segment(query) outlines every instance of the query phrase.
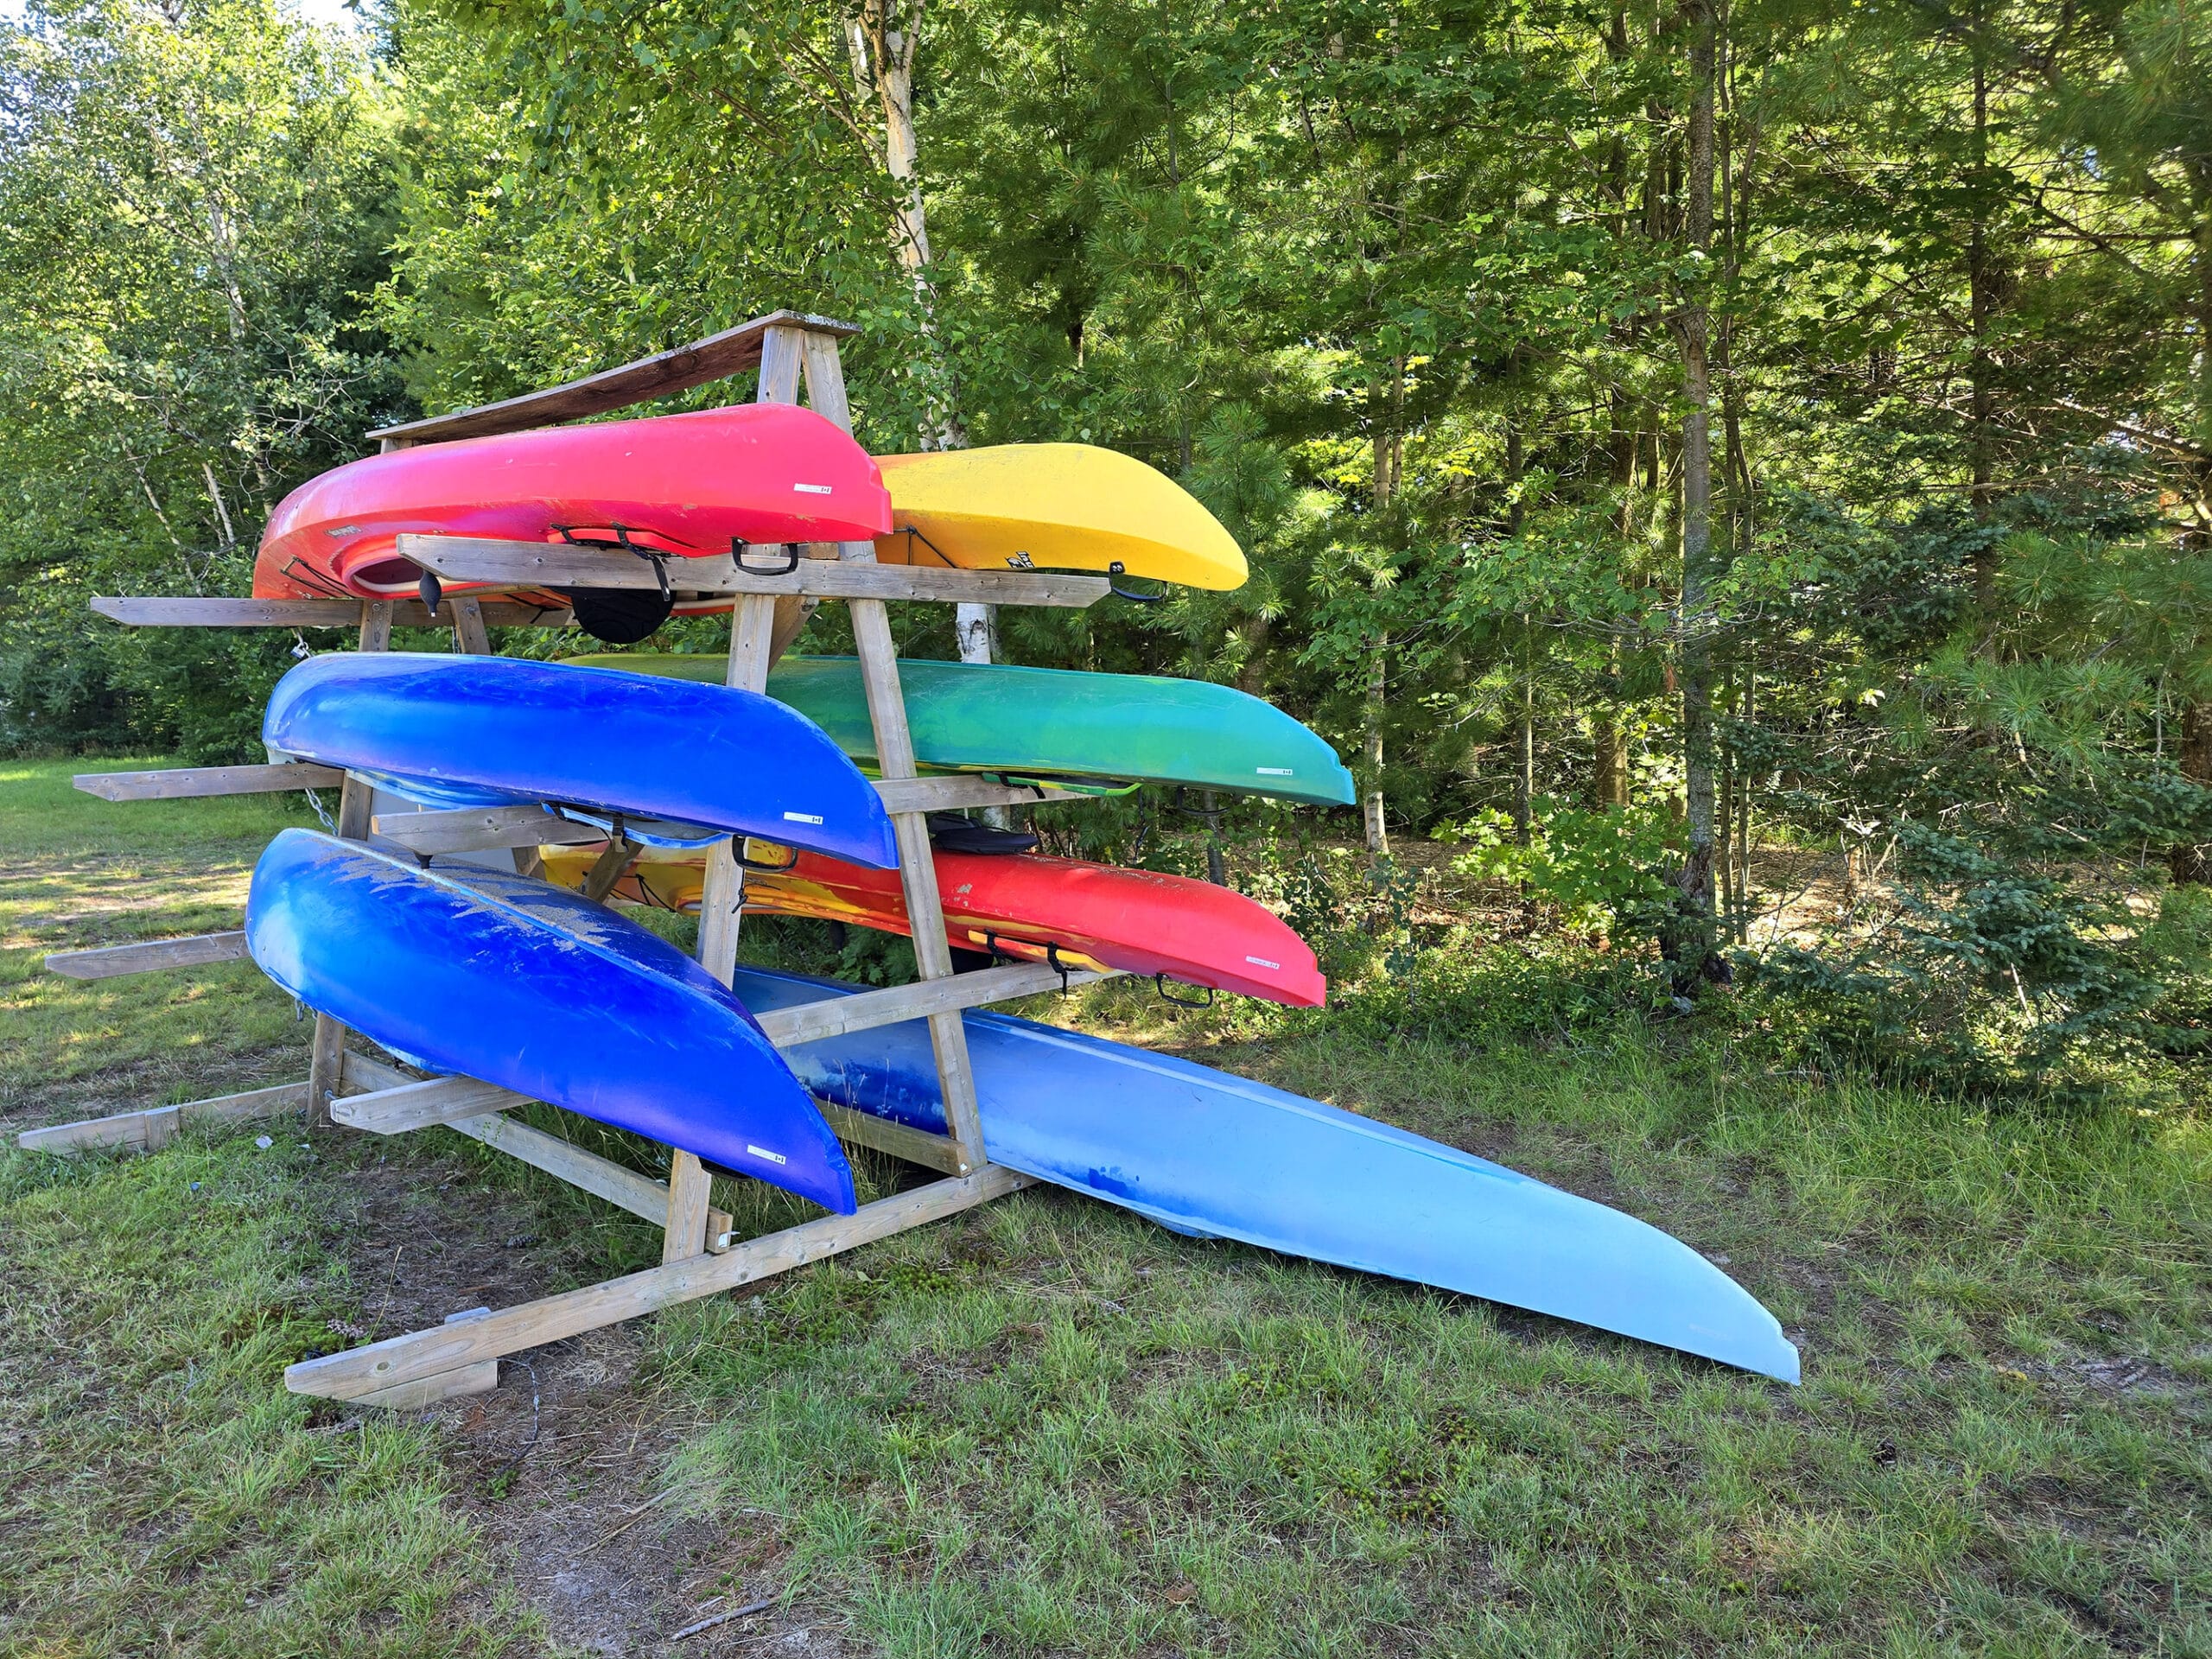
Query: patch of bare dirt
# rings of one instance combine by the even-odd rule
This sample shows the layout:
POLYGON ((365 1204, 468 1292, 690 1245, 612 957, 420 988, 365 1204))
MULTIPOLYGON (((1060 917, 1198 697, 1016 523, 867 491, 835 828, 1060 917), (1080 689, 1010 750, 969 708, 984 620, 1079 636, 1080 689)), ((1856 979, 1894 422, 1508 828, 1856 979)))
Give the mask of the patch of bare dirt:
MULTIPOLYGON (((442 1402, 416 1414, 440 1433, 457 1507, 481 1529, 504 1567, 499 1584, 544 1620, 550 1654, 660 1656, 784 1655, 791 1659, 843 1659, 849 1652, 835 1620, 819 1609, 780 1606, 782 1553, 767 1516, 702 1522, 680 1514, 683 1495, 659 1481, 669 1454, 709 1420, 639 1373, 645 1348, 635 1324, 602 1329, 502 1362, 496 1391, 442 1402)), ((477 1171, 419 1137, 394 1140, 340 1175, 355 1196, 333 1243, 350 1263, 361 1307, 333 1347, 421 1328, 478 1306, 503 1307, 571 1287, 581 1274, 557 1238, 544 1237, 545 1215, 524 1193, 485 1187, 477 1171)), ((471 1599, 480 1614, 495 1599, 489 1586, 471 1599)), ((334 1402, 323 1413, 338 1422, 354 1409, 334 1402)))

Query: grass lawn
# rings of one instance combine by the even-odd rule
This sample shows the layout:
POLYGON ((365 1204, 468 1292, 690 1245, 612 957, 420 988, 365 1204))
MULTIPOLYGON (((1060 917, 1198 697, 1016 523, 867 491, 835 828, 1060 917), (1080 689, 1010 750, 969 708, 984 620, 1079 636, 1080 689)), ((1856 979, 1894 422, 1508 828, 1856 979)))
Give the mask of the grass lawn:
MULTIPOLYGON (((1107 988, 1038 1013, 1255 1075, 1479 1151, 1662 1224, 1725 1265, 1781 1316, 1807 1360, 1798 1389, 1511 1310, 1170 1234, 1093 1201, 1036 1191, 761 1286, 525 1357, 493 1395, 404 1417, 289 1397, 278 1374, 300 1355, 601 1277, 655 1257, 652 1231, 442 1131, 387 1141, 276 1122, 186 1135, 156 1155, 0 1155, 0 1653, 45 1656, 638 1653, 963 1655, 2212 1654, 2212 1124, 2132 1115, 1991 1117, 1949 1101, 1764 1076, 1688 1027, 1492 1046, 1356 1042, 1322 1022, 1175 1014, 1137 992, 1107 988)), ((0 1119, 10 1128, 303 1076, 307 1030, 248 964, 80 985, 38 972, 42 951, 233 925, 252 856, 300 798, 108 805, 68 790, 69 765, 0 766, 0 1119)), ((764 1228, 800 1212, 783 1199, 725 1194, 764 1228)), ((876 1191, 912 1174, 871 1161, 876 1191)))

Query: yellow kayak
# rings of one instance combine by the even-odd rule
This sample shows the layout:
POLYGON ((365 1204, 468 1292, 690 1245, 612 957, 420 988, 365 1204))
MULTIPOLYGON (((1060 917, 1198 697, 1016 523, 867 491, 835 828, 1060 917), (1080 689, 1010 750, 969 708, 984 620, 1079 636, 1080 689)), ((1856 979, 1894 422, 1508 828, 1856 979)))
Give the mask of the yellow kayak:
POLYGON ((1203 505, 1167 476, 1133 457, 1090 445, 1048 442, 875 457, 892 499, 893 532, 875 543, 880 563, 950 565, 968 569, 1071 569, 1122 574, 1219 591, 1237 588, 1247 579, 1247 563, 1237 543, 1203 505))

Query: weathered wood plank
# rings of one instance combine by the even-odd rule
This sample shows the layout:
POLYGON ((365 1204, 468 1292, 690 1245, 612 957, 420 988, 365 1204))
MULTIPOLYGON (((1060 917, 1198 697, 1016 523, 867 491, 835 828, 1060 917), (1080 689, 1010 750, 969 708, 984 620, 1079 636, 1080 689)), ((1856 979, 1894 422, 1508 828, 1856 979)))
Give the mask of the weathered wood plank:
MULTIPOLYGON (((371 1092, 345 1096, 332 1103, 332 1121, 344 1126, 379 1135, 396 1135, 441 1125, 456 1129, 658 1224, 665 1224, 670 1203, 669 1185, 594 1154, 561 1138, 501 1115, 532 1103, 529 1096, 474 1079, 455 1077, 416 1081, 389 1066, 349 1052, 344 1058, 344 1075, 347 1086, 367 1086, 371 1092)), ((701 1232, 713 1249, 725 1246, 732 1222, 728 1213, 701 1206, 701 1232)))
POLYGON ((687 390, 753 369, 760 363, 764 340, 771 328, 785 326, 832 336, 849 336, 861 332, 855 324, 783 309, 690 343, 578 379, 492 404, 375 430, 367 436, 389 448, 513 432, 600 415, 687 390))
MULTIPOLYGON (((119 597, 97 596, 89 601, 92 610, 128 626, 200 626, 356 627, 361 624, 363 609, 382 609, 382 602, 365 607, 359 601, 278 600, 177 596, 119 597)), ((482 607, 486 622, 499 626, 567 626, 571 620, 569 612, 513 602, 487 602, 482 607)), ((419 601, 391 602, 385 634, 392 623, 410 626, 445 626, 444 618, 433 619, 419 601)))
MULTIPOLYGON (((342 1095, 329 1104, 332 1121, 349 1128, 379 1135, 397 1135, 530 1104, 529 1097, 493 1084, 465 1077, 443 1077, 409 1082, 364 1094, 342 1095)), ((345 1068, 349 1081, 360 1074, 356 1056, 347 1054, 345 1068)))
POLYGON ((842 1140, 866 1146, 945 1173, 959 1173, 960 1149, 949 1138, 827 1102, 816 1102, 830 1126, 842 1140))
POLYGON ((671 1150, 670 1179, 661 1191, 661 1211, 657 1218, 664 1226, 664 1262, 675 1262, 699 1255, 706 1247, 710 1211, 711 1179, 696 1155, 678 1148, 671 1150))
POLYGON ((71 779, 75 789, 111 802, 228 796, 340 786, 343 780, 343 770, 304 761, 286 764, 181 768, 77 774, 71 779))
POLYGON ((607 839, 604 830, 558 818, 534 805, 379 814, 372 819, 372 833, 422 855, 547 845, 583 845, 607 839))
POLYGON ((242 930, 49 954, 42 960, 46 970, 77 980, 99 980, 152 971, 236 961, 247 956, 246 937, 242 930))
POLYGON ((499 1361, 494 1359, 354 1397, 352 1403, 362 1406, 376 1406, 399 1411, 416 1411, 443 1400, 492 1391, 499 1385, 499 1361))
POLYGON ((405 1087, 419 1081, 394 1066, 348 1049, 343 1055, 340 1070, 342 1089, 357 1092, 373 1092, 405 1087))
POLYGON ((16 1137, 18 1146, 28 1150, 43 1150, 66 1154, 90 1147, 137 1146, 153 1148, 167 1143, 184 1122, 221 1122, 276 1116, 306 1106, 309 1086, 303 1081, 188 1103, 118 1114, 105 1117, 22 1131, 16 1137))
POLYGON ((473 595, 461 595, 448 598, 445 607, 449 612, 457 648, 463 653, 485 656, 492 655, 483 600, 473 595))
MULTIPOLYGON (((871 560, 802 559, 791 572, 771 575, 745 569, 728 553, 670 561, 670 582, 677 588, 708 593, 753 594, 786 599, 817 598, 901 600, 1080 607, 1094 604, 1109 591, 1106 578, 1075 575, 877 564, 871 560)), ((406 533, 398 538, 399 553, 447 579, 526 588, 582 586, 657 591, 659 579, 647 562, 605 550, 565 544, 406 533)), ((762 549, 747 558, 752 563, 782 563, 780 549, 762 549)))
POLYGON ((980 776, 947 775, 918 778, 878 779, 875 785, 887 811, 893 813, 938 811, 975 807, 1094 800, 1105 798, 1087 792, 1058 788, 1004 784, 980 776))
POLYGON ((675 1304, 732 1289, 969 1209, 1032 1184, 1031 1178, 995 1165, 964 1178, 944 1180, 864 1206, 853 1217, 830 1216, 748 1242, 717 1256, 696 1256, 446 1326, 436 1327, 294 1364, 285 1373, 286 1388, 296 1393, 348 1399, 556 1341, 675 1304))
MULTIPOLYGON (((776 1046, 783 1048, 830 1037, 1059 989, 1062 982, 1058 972, 1045 963, 1016 963, 820 1001, 760 1014, 760 1027, 776 1046)), ((1113 974, 1071 970, 1065 982, 1071 988, 1117 976, 1113 974)))

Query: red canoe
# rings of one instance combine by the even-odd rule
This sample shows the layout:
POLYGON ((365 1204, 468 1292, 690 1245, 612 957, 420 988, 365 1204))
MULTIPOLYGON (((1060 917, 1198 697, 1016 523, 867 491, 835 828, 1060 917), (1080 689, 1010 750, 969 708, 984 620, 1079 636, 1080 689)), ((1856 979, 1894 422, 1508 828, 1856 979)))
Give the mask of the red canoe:
MULTIPOLYGON (((935 861, 948 931, 954 947, 1045 961, 1048 947, 1071 968, 1102 965, 1296 1006, 1320 1006, 1327 988, 1313 952, 1291 928, 1263 906, 1230 890, 1193 880, 1034 855, 975 855, 938 850, 935 861)), ((897 871, 874 871, 818 854, 800 853, 788 872, 746 874, 746 909, 842 922, 904 934, 910 931, 897 871)), ((677 908, 696 908, 702 880, 702 855, 658 854, 632 868, 612 896, 677 908)), ((564 886, 581 886, 599 848, 544 849, 547 874, 564 886)), ((751 856, 772 861, 785 855, 754 841, 751 856)))
MULTIPOLYGON (((732 541, 764 544, 871 539, 891 530, 890 500, 875 463, 851 437, 822 416, 791 405, 756 404, 691 413, 537 430, 401 449, 341 466, 292 492, 271 515, 255 567, 255 598, 409 596, 416 593, 423 572, 395 552, 395 537, 408 531, 525 540, 615 541, 618 525, 633 545, 677 557, 729 553, 732 541)), ((682 587, 681 566, 672 566, 671 583, 682 587)))

